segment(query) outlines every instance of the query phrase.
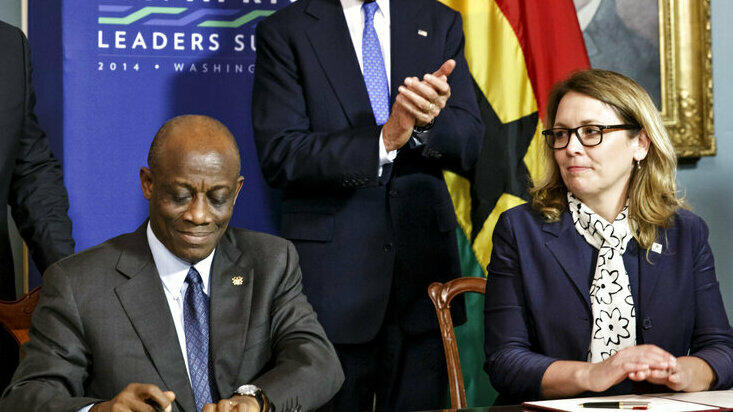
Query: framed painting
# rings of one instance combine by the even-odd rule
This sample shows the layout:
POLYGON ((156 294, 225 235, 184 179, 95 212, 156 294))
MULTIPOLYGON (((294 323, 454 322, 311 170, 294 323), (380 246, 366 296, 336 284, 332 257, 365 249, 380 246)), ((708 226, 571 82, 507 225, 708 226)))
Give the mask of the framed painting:
POLYGON ((716 151, 713 120, 712 62, 710 16, 710 0, 574 0, 590 61, 591 66, 620 72, 639 82, 649 93, 659 109, 679 157, 690 158, 714 155, 716 151))

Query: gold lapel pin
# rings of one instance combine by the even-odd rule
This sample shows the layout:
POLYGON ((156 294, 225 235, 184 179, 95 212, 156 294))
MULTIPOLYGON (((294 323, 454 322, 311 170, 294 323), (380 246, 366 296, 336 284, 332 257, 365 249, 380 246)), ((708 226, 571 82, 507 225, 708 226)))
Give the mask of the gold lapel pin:
POLYGON ((234 275, 236 276, 232 276, 232 284, 235 286, 240 286, 242 285, 244 280, 243 276, 239 275, 234 275))

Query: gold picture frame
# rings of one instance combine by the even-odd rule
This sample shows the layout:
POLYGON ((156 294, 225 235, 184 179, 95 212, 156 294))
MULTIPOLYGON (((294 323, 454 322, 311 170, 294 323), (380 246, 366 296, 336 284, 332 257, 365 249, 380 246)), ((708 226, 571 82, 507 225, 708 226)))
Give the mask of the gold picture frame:
POLYGON ((714 135, 712 71, 711 22, 710 0, 659 0, 659 19, 661 87, 662 106, 661 115, 672 140, 678 156, 682 158, 691 158, 716 155, 716 144, 714 135))

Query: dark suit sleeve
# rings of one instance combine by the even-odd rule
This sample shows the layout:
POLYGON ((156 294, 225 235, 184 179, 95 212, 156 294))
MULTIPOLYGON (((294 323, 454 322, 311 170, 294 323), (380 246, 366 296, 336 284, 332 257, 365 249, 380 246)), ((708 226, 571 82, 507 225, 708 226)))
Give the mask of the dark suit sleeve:
POLYGON ((271 186, 282 188, 309 188, 339 190, 353 190, 353 186, 347 187, 344 183, 347 178, 361 177, 362 182, 376 186, 379 154, 378 140, 381 128, 376 126, 320 132, 312 131, 302 84, 301 68, 296 59, 297 52, 283 35, 287 31, 277 28, 272 21, 265 20, 258 23, 256 30, 257 55, 253 88, 252 116, 255 140, 264 177, 271 186))
POLYGON ((507 213, 502 213, 493 233, 493 248, 488 272, 485 301, 485 342, 486 362, 484 366, 495 389, 501 394, 511 398, 528 400, 541 398, 541 381, 546 370, 556 359, 533 352, 531 325, 524 304, 523 282, 516 240, 512 231, 512 226, 507 213))
POLYGON ((35 96, 31 81, 31 69, 29 49, 24 35, 18 30, 19 39, 22 43, 25 79, 24 115, 20 139, 10 186, 9 198, 8 202, 12 209, 12 214, 22 236, 28 245, 33 259, 42 274, 48 266, 63 257, 70 255, 75 250, 71 230, 71 222, 67 214, 68 206, 68 197, 63 182, 61 167, 51 151, 46 136, 39 126, 33 110, 35 103, 35 96))
POLYGON ((733 384, 733 334, 727 318, 715 272, 713 255, 708 242, 708 227, 700 218, 697 227, 694 251, 696 255, 694 262, 694 275, 696 310, 695 315, 695 323, 690 354, 704 360, 711 366, 717 377, 716 384, 712 389, 718 390, 729 389, 733 384))
POLYGON ((435 120, 433 128, 423 134, 420 139, 425 142, 424 147, 417 147, 425 157, 436 160, 443 168, 460 173, 466 172, 473 168, 477 162, 484 133, 484 127, 479 114, 473 83, 464 54, 465 37, 463 33, 462 20, 459 13, 451 11, 452 19, 447 37, 443 60, 454 59, 456 63, 456 67, 448 79, 451 90, 451 95, 446 106, 435 120))
POLYGON ((284 405, 295 405, 299 403, 305 410, 312 410, 327 402, 340 387, 344 379, 340 363, 332 345, 328 340, 322 327, 318 321, 315 313, 302 291, 301 276, 297 253, 292 243, 287 242, 287 267, 276 292, 271 311, 271 330, 274 366, 264 374, 255 379, 253 383, 262 389, 275 405, 277 410, 283 410, 284 405))
POLYGON ((88 369, 90 365, 90 354, 83 336, 83 327, 76 304, 69 278, 58 265, 53 265, 46 272, 39 302, 33 313, 30 340, 22 349, 24 357, 10 384, 3 394, 3 398, 0 402, 0 411, 74 411, 102 400, 82 396, 84 392, 83 384, 88 375, 88 369))

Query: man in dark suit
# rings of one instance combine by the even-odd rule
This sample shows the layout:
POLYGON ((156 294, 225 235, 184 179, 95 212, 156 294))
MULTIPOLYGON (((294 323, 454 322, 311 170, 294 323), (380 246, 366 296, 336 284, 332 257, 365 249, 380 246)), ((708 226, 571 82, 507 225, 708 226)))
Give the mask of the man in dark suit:
POLYGON ((257 25, 257 57, 253 93, 253 127, 263 173, 270 185, 283 189, 282 234, 294 242, 302 261, 304 288, 338 353, 346 375, 345 384, 329 406, 333 410, 371 410, 376 392, 378 410, 415 410, 440 408, 445 392, 446 373, 437 320, 426 290, 432 281, 443 282, 460 275, 453 206, 443 178, 444 167, 463 174, 475 165, 483 132, 468 68, 463 53, 464 41, 460 14, 433 0, 379 0, 370 3, 357 0, 303 0, 280 10, 257 25))
POLYGON ((227 227, 241 184, 239 151, 229 131, 219 121, 203 116, 180 116, 166 123, 154 138, 148 158, 149 167, 139 170, 143 194, 150 202, 150 219, 137 230, 55 263, 45 274, 42 296, 34 313, 29 342, 24 348, 25 355, 0 404, 0 410, 108 411, 113 410, 152 411, 150 402, 170 411, 261 411, 274 404, 278 411, 316 408, 330 399, 344 379, 335 353, 302 290, 298 257, 291 243, 274 236, 227 227))
MULTIPOLYGON (((68 200, 60 166, 50 149, 46 136, 40 128, 34 114, 35 96, 31 81, 30 55, 26 38, 20 30, 0 21, 0 166, 0 249, 0 300, 14 300, 16 296, 15 274, 8 230, 7 204, 11 206, 12 215, 38 269, 43 272, 51 263, 74 252, 70 220, 67 215, 68 200)), ((0 330, 0 389, 5 388, 18 362, 17 344, 5 330, 0 330)))

